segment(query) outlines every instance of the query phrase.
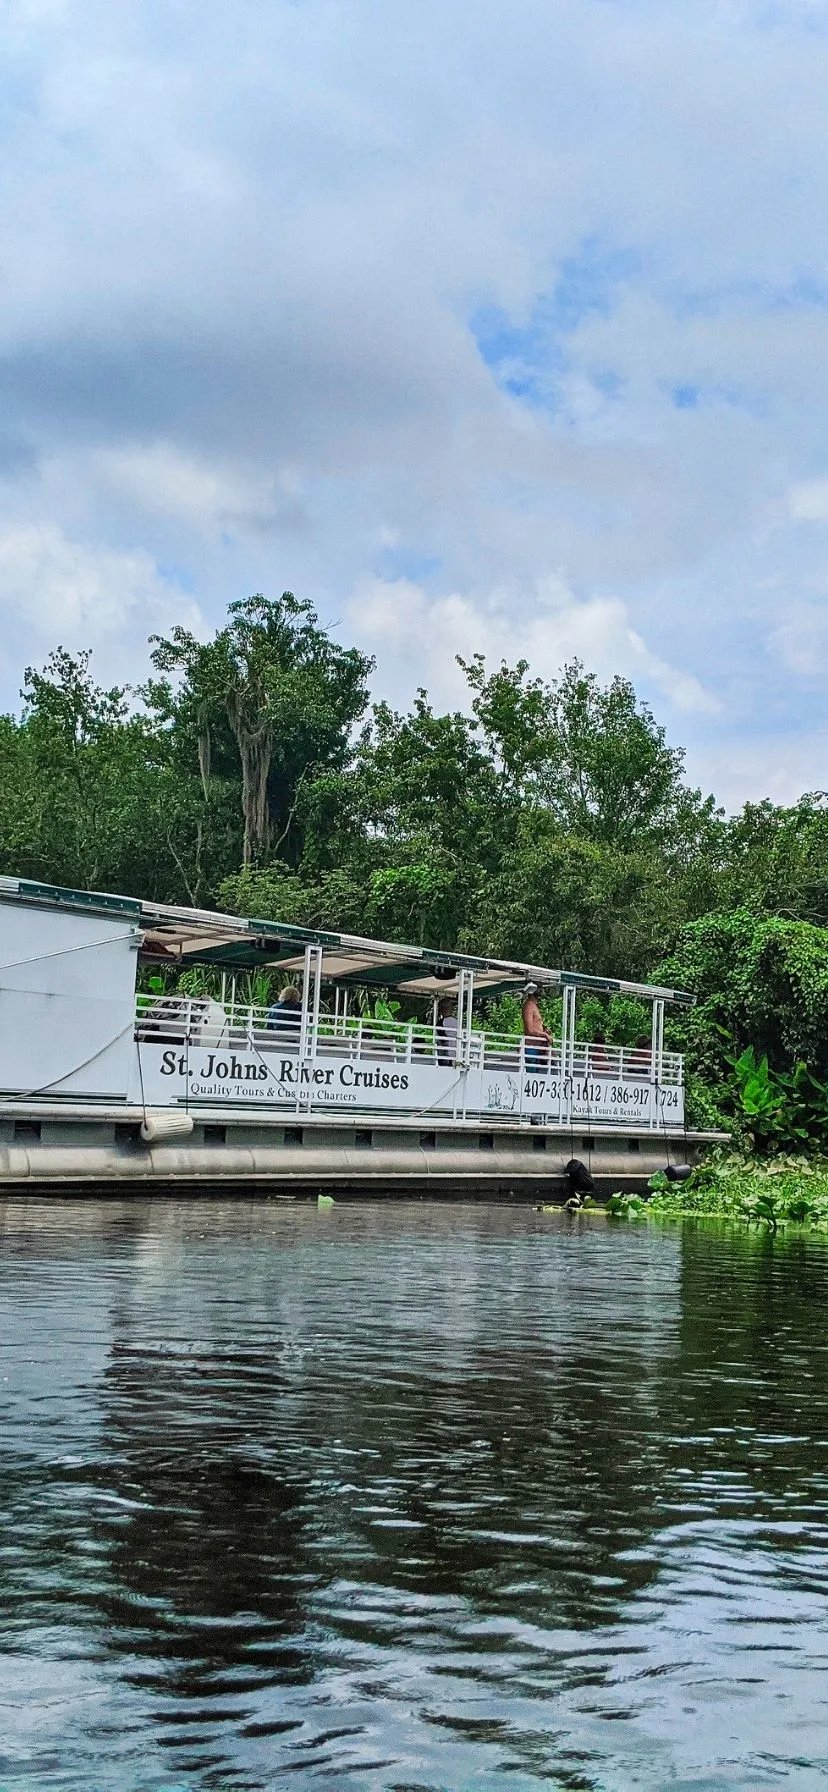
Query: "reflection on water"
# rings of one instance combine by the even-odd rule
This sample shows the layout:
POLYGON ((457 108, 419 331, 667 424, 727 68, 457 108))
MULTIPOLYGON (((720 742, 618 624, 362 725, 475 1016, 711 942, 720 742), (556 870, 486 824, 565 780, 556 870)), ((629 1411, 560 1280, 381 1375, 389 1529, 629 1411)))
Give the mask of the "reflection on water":
POLYGON ((822 1241, 617 1225, 494 1207, 306 1207, 153 1200, 0 1205, 2 1477, 0 1481, 0 1786, 4 1792, 46 1787, 123 1792, 325 1787, 348 1792, 513 1792, 543 1785, 570 1789, 824 1787, 828 1770, 828 1396, 825 1323, 828 1249, 822 1241))

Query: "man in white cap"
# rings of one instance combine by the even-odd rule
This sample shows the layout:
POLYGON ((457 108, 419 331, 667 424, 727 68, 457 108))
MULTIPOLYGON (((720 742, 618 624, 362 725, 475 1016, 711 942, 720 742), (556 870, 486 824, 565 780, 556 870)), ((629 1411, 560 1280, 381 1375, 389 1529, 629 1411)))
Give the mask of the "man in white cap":
POLYGON ((552 1038, 544 1023, 538 1002, 538 984, 528 981, 523 992, 522 1016, 523 1032, 527 1042, 525 1049, 525 1060, 527 1069, 531 1070, 546 1071, 549 1067, 552 1038))

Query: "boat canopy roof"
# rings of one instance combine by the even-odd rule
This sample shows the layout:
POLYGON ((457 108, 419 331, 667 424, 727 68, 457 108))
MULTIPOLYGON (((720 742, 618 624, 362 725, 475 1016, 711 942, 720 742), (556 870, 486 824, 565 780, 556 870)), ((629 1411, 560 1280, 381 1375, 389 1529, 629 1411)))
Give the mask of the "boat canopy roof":
POLYGON ((337 985, 394 987, 415 997, 449 993, 461 970, 473 972, 475 992, 489 995, 518 990, 529 980, 546 989, 571 986, 600 994, 623 994, 690 1007, 696 998, 686 991, 521 962, 437 950, 432 948, 370 939, 348 934, 153 902, 111 894, 72 890, 30 880, 0 876, 0 900, 122 918, 142 933, 141 960, 183 968, 196 962, 233 970, 277 968, 288 978, 303 972, 307 946, 321 948, 323 980, 337 985))

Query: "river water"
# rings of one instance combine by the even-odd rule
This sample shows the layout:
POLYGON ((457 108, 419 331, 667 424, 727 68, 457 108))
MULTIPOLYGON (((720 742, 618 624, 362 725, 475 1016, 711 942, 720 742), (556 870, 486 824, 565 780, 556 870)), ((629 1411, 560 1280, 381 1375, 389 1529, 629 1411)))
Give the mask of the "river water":
POLYGON ((339 1205, 327 1210, 268 1202, 91 1201, 0 1204, 0 1789, 64 1788, 85 1792, 253 1792, 272 1787, 362 1792, 525 1792, 540 1786, 607 1791, 779 1787, 805 1792, 828 1784, 828 1248, 823 1240, 569 1218, 494 1206, 339 1205))

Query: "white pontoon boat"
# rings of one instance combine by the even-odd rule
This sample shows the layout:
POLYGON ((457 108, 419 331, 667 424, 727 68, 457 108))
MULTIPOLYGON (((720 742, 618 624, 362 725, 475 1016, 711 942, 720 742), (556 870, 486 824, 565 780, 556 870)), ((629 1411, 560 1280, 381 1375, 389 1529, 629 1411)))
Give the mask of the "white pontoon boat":
POLYGON ((91 1184, 251 1185, 286 1195, 324 1186, 525 1194, 560 1177, 564 1162, 574 1155, 586 1160, 598 1182, 637 1182, 672 1151, 685 1157, 707 1135, 685 1133, 683 1059, 664 1048, 665 1006, 693 1002, 685 992, 515 962, 476 957, 0 877, 0 1187, 91 1184), (583 993, 635 996, 652 1010, 648 1040, 630 1048, 577 1039, 577 998, 583 993), (550 1046, 487 1027, 486 1013, 498 995, 521 992, 528 981, 560 1000, 560 1030, 550 1046), (258 971, 299 988, 302 998, 294 1013, 243 999, 258 971), (448 996, 455 1012, 451 1028, 438 1024, 438 1004, 448 996), (194 966, 210 994, 185 994, 194 966), (408 1018, 388 1018, 390 998, 408 1018))

